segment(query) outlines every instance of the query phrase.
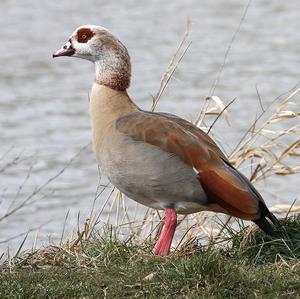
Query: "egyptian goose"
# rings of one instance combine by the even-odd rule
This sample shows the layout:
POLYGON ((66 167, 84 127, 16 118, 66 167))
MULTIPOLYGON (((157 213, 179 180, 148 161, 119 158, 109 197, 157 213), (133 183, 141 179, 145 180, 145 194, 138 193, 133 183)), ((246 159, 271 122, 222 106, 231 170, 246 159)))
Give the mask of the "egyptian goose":
POLYGON ((131 70, 130 57, 125 46, 112 34, 102 26, 86 25, 76 29, 63 47, 52 55, 53 57, 68 56, 77 57, 91 61, 95 64, 95 78, 90 95, 90 110, 94 152, 102 172, 106 175, 113 185, 130 198, 153 209, 165 209, 165 220, 162 232, 153 250, 153 255, 169 255, 172 241, 177 223, 177 213, 188 214, 205 210, 223 213, 246 220, 252 220, 266 233, 272 236, 275 232, 266 217, 275 224, 279 222, 268 209, 262 197, 246 177, 233 167, 214 141, 204 132, 189 122, 172 114, 164 113, 154 113, 140 109, 130 98, 127 91, 130 84, 131 70))

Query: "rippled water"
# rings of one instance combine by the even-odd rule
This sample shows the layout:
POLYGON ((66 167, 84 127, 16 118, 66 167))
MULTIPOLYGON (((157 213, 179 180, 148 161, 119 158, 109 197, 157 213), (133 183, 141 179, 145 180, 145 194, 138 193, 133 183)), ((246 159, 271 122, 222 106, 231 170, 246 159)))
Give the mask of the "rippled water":
MULTIPOLYGON (((187 118, 199 111, 215 79, 229 42, 238 24, 247 3, 243 1, 195 1, 149 1, 145 3, 138 1, 103 1, 89 0, 84 3, 78 0, 46 1, 1 0, 0 5, 1 16, 0 23, 0 133, 1 139, 0 156, 10 152, 0 160, 2 166, 18 155, 23 159, 0 173, 0 217, 15 197, 19 201, 62 169, 67 162, 84 146, 90 142, 91 137, 89 121, 87 94, 93 78, 93 65, 85 61, 66 58, 53 60, 50 55, 61 46, 76 27, 83 24, 97 24, 107 27, 119 37, 128 48, 132 58, 133 68, 132 86, 129 93, 141 107, 148 108, 151 104, 151 94, 155 94, 162 74, 176 48, 185 29, 186 18, 191 18, 193 22, 191 37, 193 44, 158 106, 158 110, 172 112, 187 118), (18 191, 25 180, 24 188, 18 191)), ((246 18, 229 54, 228 61, 216 90, 216 94, 227 102, 237 96, 238 100, 231 108, 231 127, 226 127, 221 120, 216 130, 230 149, 241 136, 258 110, 256 88, 257 84, 264 103, 269 103, 277 96, 293 87, 300 79, 299 55, 300 51, 299 16, 300 2, 296 0, 286 1, 253 1, 246 18)), ((46 241, 48 236, 54 239, 60 235, 66 213, 70 209, 69 226, 75 225, 78 211, 84 216, 91 206, 97 183, 97 168, 90 146, 67 169, 42 192, 44 198, 23 209, 18 213, 0 222, 0 241, 52 220, 40 229, 39 239, 46 241)), ((290 203, 299 195, 299 176, 289 178, 274 179, 264 188, 280 196, 280 201, 268 194, 266 201, 270 204, 279 202, 290 203)), ((13 249, 21 240, 13 240, 10 245, 13 249)), ((7 244, 0 244, 4 249, 7 244)))

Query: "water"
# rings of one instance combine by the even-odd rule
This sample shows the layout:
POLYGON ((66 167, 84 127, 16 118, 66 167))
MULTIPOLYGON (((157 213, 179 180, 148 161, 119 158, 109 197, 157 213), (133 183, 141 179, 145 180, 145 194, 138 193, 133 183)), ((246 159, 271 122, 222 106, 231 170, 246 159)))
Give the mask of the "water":
MULTIPOLYGON (((176 49, 184 30, 187 17, 194 21, 191 35, 192 45, 179 69, 158 106, 158 110, 171 112, 187 118, 195 116, 214 81, 230 40, 237 27, 246 5, 246 1, 178 1, 153 1, 145 3, 138 1, 95 1, 63 0, 58 2, 29 0, 1 0, 0 5, 1 18, 0 23, 0 133, 1 139, 0 156, 11 149, 7 155, 0 160, 2 166, 18 155, 23 159, 0 173, 0 217, 15 197, 18 203, 35 189, 61 170, 68 161, 84 146, 90 142, 91 136, 89 121, 87 94, 93 79, 93 65, 85 61, 66 58, 53 60, 50 55, 65 43, 72 31, 78 26, 84 24, 98 24, 108 28, 118 36, 128 48, 132 58, 133 68, 132 86, 129 93, 143 109, 151 106, 151 95, 156 93, 162 73, 176 49), (19 186, 25 182, 24 186, 18 195, 19 186)), ((227 127, 222 119, 216 129, 228 150, 241 137, 258 110, 256 88, 257 84, 265 106, 277 96, 293 87, 300 79, 299 57, 300 49, 300 37, 299 1, 253 1, 241 30, 231 49, 227 63, 215 93, 227 102, 237 96, 238 100, 231 108, 231 127, 227 127)), ((39 229, 39 240, 45 243, 60 236, 66 212, 70 210, 69 227, 75 226, 78 212, 83 216, 90 210, 97 183, 97 168, 91 148, 87 147, 63 174, 43 190, 35 203, 22 209, 17 213, 0 222, 0 241, 52 220, 39 229)), ((273 179, 260 188, 276 194, 278 198, 265 193, 268 204, 291 203, 299 192, 299 174, 298 176, 273 179)), ((13 250, 21 242, 19 237, 8 243, 13 250)), ((0 245, 2 250, 7 247, 6 243, 0 245)))

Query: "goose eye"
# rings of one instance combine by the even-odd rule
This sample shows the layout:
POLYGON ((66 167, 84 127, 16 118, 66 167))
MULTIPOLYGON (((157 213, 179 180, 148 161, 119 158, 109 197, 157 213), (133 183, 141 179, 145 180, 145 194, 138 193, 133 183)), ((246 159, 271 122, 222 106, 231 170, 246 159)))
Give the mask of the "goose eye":
POLYGON ((82 28, 78 30, 77 35, 77 39, 79 43, 86 43, 94 36, 94 32, 91 29, 87 28, 82 28))

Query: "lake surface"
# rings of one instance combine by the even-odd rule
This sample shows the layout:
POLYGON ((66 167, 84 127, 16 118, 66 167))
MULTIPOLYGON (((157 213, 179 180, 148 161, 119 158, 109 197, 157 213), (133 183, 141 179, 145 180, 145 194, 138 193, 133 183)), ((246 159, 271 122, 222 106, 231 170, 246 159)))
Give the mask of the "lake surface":
MULTIPOLYGON (((93 66, 89 62, 70 58, 52 59, 51 54, 62 46, 76 27, 85 24, 96 24, 104 26, 114 32, 127 47, 131 55, 133 67, 132 85, 129 91, 131 97, 144 109, 151 107, 151 95, 156 93, 162 75, 177 47, 185 30, 186 21, 189 16, 193 23, 190 39, 193 43, 156 109, 171 112, 186 118, 195 117, 202 106, 216 77, 229 43, 239 23, 247 1, 198 1, 194 0, 152 1, 95 1, 63 0, 59 1, 15 0, 1 0, 0 5, 1 18, 0 74, 0 170, 5 166, 6 170, 0 171, 0 218, 12 202, 14 206, 60 171, 81 148, 90 143, 91 137, 88 110, 88 94, 94 74, 93 66)), ((300 4, 298 0, 285 1, 253 1, 237 37, 232 46, 215 94, 227 103, 234 98, 239 98, 230 109, 230 127, 221 119, 215 127, 215 134, 220 137, 229 153, 241 137, 259 110, 256 89, 257 85, 264 104, 268 104, 276 97, 292 88, 300 79, 300 20, 299 16, 300 4)), ((97 165, 89 145, 58 178, 54 180, 38 195, 35 203, 23 208, 18 212, 0 222, 0 242, 25 231, 43 225, 38 231, 38 241, 43 244, 60 237, 66 213, 69 211, 67 230, 76 227, 78 212, 83 220, 91 207, 98 182, 97 165)), ((269 205, 280 203, 290 204, 299 194, 299 175, 275 178, 259 185, 269 205)), ((8 243, 0 244, 0 249, 15 248, 21 241, 17 238, 8 243)), ((26 243, 30 247, 35 233, 31 233, 26 243)), ((293 100, 299 102, 299 96, 293 100)))

